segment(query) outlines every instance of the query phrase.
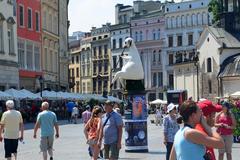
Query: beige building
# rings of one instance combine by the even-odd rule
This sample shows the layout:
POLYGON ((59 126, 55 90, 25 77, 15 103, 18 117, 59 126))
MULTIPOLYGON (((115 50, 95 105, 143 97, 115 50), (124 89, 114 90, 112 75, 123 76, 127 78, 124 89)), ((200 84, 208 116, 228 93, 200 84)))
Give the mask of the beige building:
POLYGON ((84 37, 80 42, 80 72, 81 70, 80 77, 80 87, 81 93, 87 93, 91 94, 93 90, 92 89, 92 63, 91 48, 91 44, 92 38, 90 35, 90 33, 86 33, 85 39, 84 37))
POLYGON ((59 89, 60 84, 59 71, 59 35, 58 37, 59 31, 58 21, 59 19, 59 11, 58 6, 59 1, 57 0, 50 0, 52 1, 46 0, 42 0, 41 8, 42 20, 42 62, 44 82, 44 87, 51 88, 49 89, 55 90, 59 89))
POLYGON ((68 19, 68 6, 69 0, 60 0, 59 3, 59 45, 59 67, 60 89, 62 90, 66 90, 68 87, 68 48, 68 26, 69 28, 68 19))
POLYGON ((70 42, 69 47, 70 60, 69 65, 69 83, 70 91, 75 93, 79 93, 81 92, 80 87, 80 53, 81 49, 80 44, 80 40, 78 40, 70 42))
POLYGON ((110 31, 109 29, 110 25, 108 22, 105 26, 104 24, 101 28, 92 28, 91 32, 92 38, 91 47, 92 45, 92 55, 93 71, 92 75, 93 83, 93 93, 100 94, 102 94, 104 90, 105 91, 110 91, 111 71, 110 59, 111 55, 110 38, 110 31))
POLYGON ((16 12, 16 8, 14 8, 14 2, 9 0, 3 0, 5 1, 0 1, 0 91, 7 90, 5 89, 12 88, 18 88, 19 86, 19 79, 18 64, 17 43, 17 39, 16 12))

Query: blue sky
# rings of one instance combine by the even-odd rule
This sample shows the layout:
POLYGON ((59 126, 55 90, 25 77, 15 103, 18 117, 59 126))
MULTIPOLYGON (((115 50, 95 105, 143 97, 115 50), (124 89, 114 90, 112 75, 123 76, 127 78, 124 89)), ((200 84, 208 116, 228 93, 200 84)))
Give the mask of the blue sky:
MULTIPOLYGON (((69 5, 69 12, 68 14, 70 22, 69 34, 71 35, 73 31, 78 31, 89 32, 93 26, 95 27, 99 27, 107 22, 109 22, 114 25, 115 11, 115 6, 117 3, 121 3, 125 5, 132 5, 134 0, 70 0, 69 5)), ((178 1, 180 0, 175 0, 178 1)))

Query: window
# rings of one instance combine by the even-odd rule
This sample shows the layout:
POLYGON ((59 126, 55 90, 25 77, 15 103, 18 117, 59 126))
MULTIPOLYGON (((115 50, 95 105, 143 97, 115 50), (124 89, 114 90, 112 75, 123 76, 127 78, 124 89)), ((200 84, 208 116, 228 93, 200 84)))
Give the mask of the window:
POLYGON ((157 35, 157 39, 160 40, 160 29, 158 29, 157 35))
POLYGON ((143 41, 143 33, 144 32, 140 31, 140 41, 143 41))
POLYGON ((156 62, 156 55, 154 50, 153 55, 153 62, 156 62))
POLYGON ((169 74, 169 85, 170 89, 173 89, 174 87, 174 78, 173 74, 169 74))
POLYGON ((138 32, 135 32, 135 42, 139 41, 138 40, 138 32))
POLYGON ((79 93, 80 88, 79 87, 79 83, 80 85, 79 81, 76 81, 76 92, 79 93))
POLYGON ((24 41, 18 40, 18 55, 19 67, 23 69, 24 67, 25 69, 25 61, 24 46, 24 41))
POLYGON ((121 57, 119 55, 119 61, 120 67, 121 69, 123 65, 123 61, 121 57))
POLYGON ((161 54, 159 52, 158 57, 158 62, 161 63, 161 54))
POLYGON ((74 57, 73 55, 71 60, 72 64, 74 64, 74 57))
POLYGON ((99 53, 98 51, 99 54, 97 55, 102 56, 102 47, 100 45, 98 49, 99 49, 99 53))
POLYGON ((36 20, 35 18, 36 24, 35 23, 36 26, 36 31, 40 31, 40 25, 39 21, 40 23, 39 18, 39 12, 36 12, 35 14, 36 18, 35 16, 36 20))
POLYGON ((33 68, 33 44, 31 43, 27 43, 27 69, 28 69, 32 70, 33 68))
MULTIPOLYGON (((79 63, 79 56, 76 56, 76 63, 79 63)), ((84 62, 84 59, 83 60, 84 62)))
POLYGON ((8 47, 9 54, 14 54, 14 42, 13 35, 14 37, 13 32, 13 27, 14 26, 10 25, 8 27, 8 33, 7 31, 8 39, 8 45, 9 49, 8 47))
POLYGON ((117 56, 113 56, 113 69, 116 69, 117 67, 117 56))
POLYGON ((125 13, 124 18, 124 23, 127 23, 127 15, 125 13))
POLYGON ((158 72, 158 87, 161 87, 163 84, 163 73, 162 72, 158 72))
POLYGON ((211 63, 211 58, 207 58, 207 72, 212 72, 212 63, 211 65, 212 61, 211 63))
POLYGON ((178 35, 180 36, 177 36, 177 44, 178 46, 182 46, 182 35, 178 35))
POLYGON ((210 95, 212 92, 212 84, 210 79, 208 82, 208 87, 209 91, 208 89, 210 95))
POLYGON ((44 48, 44 54, 45 62, 44 69, 47 70, 47 66, 49 66, 48 63, 48 52, 47 48, 44 48))
POLYGON ((47 29, 47 12, 45 10, 43 13, 43 28, 46 29, 47 29))
POLYGON ((106 61, 104 64, 104 72, 107 73, 108 71, 108 63, 106 61))
POLYGON ((96 47, 94 47, 93 50, 94 57, 96 57, 96 53, 97 55, 96 51, 96 47))
POLYGON ((108 53, 108 45, 104 45, 104 54, 107 55, 108 53))
POLYGON ((77 66, 76 71, 76 77, 79 77, 79 68, 77 66))
POLYGON ((82 75, 82 76, 86 76, 85 72, 86 74, 85 70, 85 66, 82 66, 82 72, 83 70, 82 75))
POLYGON ((169 54, 169 65, 172 65, 173 63, 173 54, 169 54))
POLYGON ((122 38, 120 38, 119 41, 119 48, 122 48, 122 38))
POLYGON ((156 33, 154 29, 152 32, 152 36, 153 40, 156 40, 156 33))
POLYGON ((189 34, 188 37, 188 45, 193 45, 193 34, 189 34))
POLYGON ((35 70, 40 71, 40 59, 41 61, 40 54, 40 47, 36 45, 35 47, 34 45, 34 53, 35 57, 34 55, 35 65, 35 70))
POLYGON ((1 21, 0 22, 0 53, 4 51, 4 49, 3 46, 4 48, 3 41, 3 25, 1 21))
POLYGON ((173 36, 169 36, 168 39, 168 47, 173 47, 173 36))
POLYGON ((28 28, 31 29, 32 29, 32 10, 28 8, 28 28))
POLYGON ((102 62, 99 62, 98 65, 98 72, 101 73, 102 71, 102 62))
POLYGON ((157 85, 157 73, 153 73, 153 80, 152 78, 153 82, 152 80, 153 84, 152 82, 152 87, 156 87, 157 85))
POLYGON ((93 72, 96 73, 96 67, 97 69, 96 65, 97 67, 96 63, 94 63, 93 68, 93 72))
POLYGON ((51 49, 49 52, 49 64, 48 62, 49 66, 49 71, 53 72, 53 53, 51 49))
POLYGON ((116 49, 116 40, 114 38, 112 42, 113 44, 113 45, 112 49, 116 49))
POLYGON ((47 29, 52 32, 52 20, 53 22, 52 16, 53 15, 49 14, 48 21, 47 20, 48 24, 47 29))
POLYGON ((19 8, 19 24, 20 26, 24 26, 24 7, 20 5, 19 8))

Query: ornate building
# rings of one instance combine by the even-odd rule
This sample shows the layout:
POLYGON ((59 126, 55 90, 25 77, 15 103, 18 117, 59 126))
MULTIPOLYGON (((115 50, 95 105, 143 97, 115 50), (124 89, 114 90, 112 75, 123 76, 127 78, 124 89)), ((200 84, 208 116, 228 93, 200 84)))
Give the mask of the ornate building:
POLYGON ((110 25, 108 22, 105 26, 103 24, 101 28, 92 28, 91 32, 92 40, 91 44, 92 48, 92 63, 93 72, 92 70, 93 86, 93 93, 102 94, 106 91, 108 92, 110 91, 111 71, 110 59, 111 55, 110 38, 110 28, 109 30, 110 25))
POLYGON ((19 88, 19 79, 18 64, 17 43, 17 39, 16 10, 15 5, 16 7, 15 1, 11 0, 3 0, 5 1, 0 1, 0 89, 1 91, 5 90, 9 88, 19 88))
POLYGON ((41 3, 42 24, 42 63, 44 78, 44 87, 47 88, 54 90, 58 90, 60 85, 59 68, 59 56, 60 58, 59 51, 59 0, 50 0, 52 1, 46 0, 42 0, 41 3))

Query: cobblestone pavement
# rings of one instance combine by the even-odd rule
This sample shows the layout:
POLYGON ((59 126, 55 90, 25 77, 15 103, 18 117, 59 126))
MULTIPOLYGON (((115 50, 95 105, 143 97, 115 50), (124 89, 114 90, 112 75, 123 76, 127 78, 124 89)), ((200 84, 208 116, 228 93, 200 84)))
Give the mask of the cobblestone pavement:
MULTIPOLYGON (((83 132, 83 124, 68 124, 67 125, 65 121, 61 121, 60 132, 60 139, 55 140, 54 147, 55 151, 54 152, 54 160, 90 160, 88 155, 86 141, 83 132)), ((124 151, 124 140, 122 149, 120 153, 120 160, 165 160, 165 154, 166 150, 163 144, 163 132, 162 127, 153 125, 155 124, 148 123, 148 133, 149 153, 128 153, 124 151)), ((18 160, 42 160, 42 155, 39 151, 39 135, 37 139, 32 139, 33 133, 32 129, 33 124, 27 124, 25 128, 28 128, 25 132, 25 141, 24 139, 25 144, 19 143, 19 149, 18 160)), ((234 144, 233 149, 233 160, 239 160, 240 154, 240 144, 234 144)), ((3 143, 0 143, 0 160, 2 160, 4 156, 3 143)))

